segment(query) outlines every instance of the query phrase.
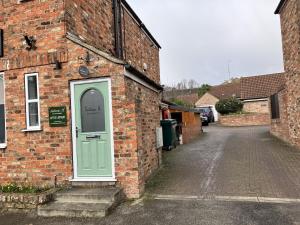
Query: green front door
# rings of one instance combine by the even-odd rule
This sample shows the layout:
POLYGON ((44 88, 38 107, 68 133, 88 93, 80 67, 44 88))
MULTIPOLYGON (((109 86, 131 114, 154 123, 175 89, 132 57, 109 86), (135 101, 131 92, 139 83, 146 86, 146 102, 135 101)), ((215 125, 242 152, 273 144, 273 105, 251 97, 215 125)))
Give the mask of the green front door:
POLYGON ((112 155, 111 136, 110 105, 108 81, 103 82, 98 82, 79 84, 74 84, 74 97, 75 119, 76 145, 77 171, 77 177, 87 178, 89 177, 93 178, 112 177, 112 155))

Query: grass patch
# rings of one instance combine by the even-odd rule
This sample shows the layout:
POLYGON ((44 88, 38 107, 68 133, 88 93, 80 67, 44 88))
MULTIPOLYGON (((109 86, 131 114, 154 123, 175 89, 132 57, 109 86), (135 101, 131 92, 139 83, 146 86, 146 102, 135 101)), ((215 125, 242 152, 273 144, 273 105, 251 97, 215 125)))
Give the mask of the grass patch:
POLYGON ((31 186, 25 186, 14 184, 10 184, 6 185, 0 186, 0 192, 5 193, 25 193, 32 194, 44 192, 45 191, 50 189, 48 188, 43 188, 31 186))

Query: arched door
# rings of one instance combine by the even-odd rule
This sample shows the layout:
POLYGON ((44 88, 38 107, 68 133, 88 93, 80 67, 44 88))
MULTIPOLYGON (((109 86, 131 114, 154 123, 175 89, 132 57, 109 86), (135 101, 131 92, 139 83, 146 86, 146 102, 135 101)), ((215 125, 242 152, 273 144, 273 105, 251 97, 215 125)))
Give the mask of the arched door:
POLYGON ((94 82, 92 83, 82 83, 74 84, 74 98, 73 103, 75 111, 74 125, 73 128, 75 133, 76 145, 76 166, 76 172, 75 176, 78 178, 88 178, 113 177, 112 162, 112 157, 110 111, 110 104, 108 82, 94 82))

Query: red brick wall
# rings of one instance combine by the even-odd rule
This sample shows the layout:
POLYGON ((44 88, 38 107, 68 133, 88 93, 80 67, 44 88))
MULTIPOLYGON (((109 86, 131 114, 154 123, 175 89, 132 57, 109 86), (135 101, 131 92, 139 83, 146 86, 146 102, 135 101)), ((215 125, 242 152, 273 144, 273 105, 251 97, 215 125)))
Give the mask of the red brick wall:
POLYGON ((280 114, 280 118, 276 119, 272 119, 271 126, 271 133, 275 136, 285 141, 290 141, 289 130, 288 122, 287 103, 288 96, 287 94, 287 90, 285 89, 278 93, 278 97, 280 110, 279 109, 280 114))
MULTIPOLYGON (((57 176, 59 184, 66 184, 73 173, 71 133, 70 126, 71 122, 69 80, 83 79, 78 75, 78 67, 82 62, 76 60, 79 55, 83 56, 86 50, 69 42, 69 62, 63 64, 63 71, 53 71, 53 65, 48 65, 9 71, 5 72, 6 91, 7 127, 8 145, 6 150, 0 154, 0 164, 2 169, 0 173, 0 182, 10 182, 27 183, 37 185, 54 185, 54 177, 57 176), (21 132, 25 127, 25 106, 24 85, 24 74, 30 72, 39 72, 41 107, 41 121, 43 130, 39 132, 21 132), (60 128, 53 128, 48 126, 48 107, 64 105, 69 109, 68 122, 69 126, 60 128)), ((145 180, 158 166, 158 153, 155 148, 155 129, 159 124, 159 96, 136 84, 132 84, 121 75, 124 71, 123 66, 118 66, 104 59, 101 59, 90 64, 89 68, 93 73, 92 77, 111 77, 112 81, 113 115, 116 173, 117 181, 123 188, 128 197, 138 197, 143 193, 145 180), (133 100, 129 95, 138 96, 133 100)))
MULTIPOLYGON (((109 1, 105 0, 93 0, 89 1, 79 0, 66 0, 66 15, 67 31, 79 37, 85 42, 111 54, 115 55, 115 47, 114 18, 112 0, 109 1)), ((124 60, 135 67, 140 71, 146 74, 150 78, 160 84, 159 50, 159 49, 142 29, 126 8, 122 5, 122 24, 123 54, 124 60), (144 71, 144 64, 146 64, 148 68, 144 71)))
POLYGON ((288 139, 291 144, 296 145, 300 148, 300 109, 299 111, 300 103, 300 88, 299 90, 300 82, 300 29, 299 25, 300 17, 300 2, 297 0, 288 0, 282 9, 280 15, 281 19, 282 37, 283 42, 284 62, 286 74, 286 93, 284 98, 286 104, 282 107, 286 107, 287 117, 281 118, 280 122, 284 125, 283 131, 284 137, 288 135, 289 138, 284 139, 288 139), (287 133, 286 129, 290 130, 287 133))
POLYGON ((284 64, 285 70, 286 72, 291 71, 300 71, 300 63, 299 65, 300 55, 299 51, 300 47, 300 28, 299 26, 300 12, 299 10, 300 4, 298 0, 287 0, 285 5, 283 7, 280 16, 281 20, 282 40, 283 44, 284 64))
POLYGON ((242 114, 240 115, 236 115, 220 116, 220 117, 219 121, 221 125, 226 126, 238 127, 241 126, 252 126, 269 125, 270 123, 270 114, 242 114))
POLYGON ((145 32, 141 31, 140 27, 130 15, 128 11, 123 8, 123 24, 124 32, 123 30, 124 44, 124 57, 127 62, 131 62, 132 65, 149 76, 150 78, 160 84, 160 80, 159 53, 159 49, 151 40, 146 34, 145 32), (148 68, 147 70, 144 70, 144 64, 146 64, 148 68))
MULTIPOLYGON (((70 112, 70 97, 69 80, 82 79, 78 73, 78 66, 82 63, 76 60, 79 55, 85 55, 85 50, 77 46, 69 43, 69 51, 70 62, 62 64, 63 70, 53 71, 53 65, 48 65, 17 69, 5 71, 6 97, 7 135, 7 149, 1 154, 0 159, 3 176, 0 176, 1 182, 5 181, 24 182, 40 185, 54 185, 54 176, 58 176, 58 183, 65 183, 72 175, 72 157, 71 134, 70 125, 71 121, 70 112), (25 113, 24 73, 38 72, 39 76, 41 115, 42 132, 22 132, 26 128, 25 113), (67 106, 69 112, 68 123, 69 127, 55 128, 49 127, 48 116, 48 107, 52 106, 67 106)), ((123 113, 119 112, 119 106, 124 104, 124 78, 120 76, 123 72, 123 66, 117 66, 105 60, 94 62, 102 67, 94 73, 93 77, 112 76, 114 116, 114 121, 116 128, 120 126, 120 122, 126 125, 126 120, 123 113), (117 102, 122 100, 122 104, 117 102), (110 68, 109 70, 103 68, 110 68)), ((117 133, 114 138, 117 142, 122 133, 117 133)), ((118 152, 118 143, 115 151, 118 152)))
POLYGON ((137 152, 139 164, 139 179, 140 191, 143 192, 144 188, 145 182, 154 171, 158 168, 159 164, 159 157, 161 152, 156 149, 156 128, 160 126, 160 113, 159 109, 160 101, 160 96, 155 92, 153 90, 147 89, 133 81, 129 79, 125 79, 126 87, 126 96, 128 100, 128 103, 134 106, 135 117, 135 121, 137 126, 137 152))
MULTIPOLYGON (((158 106, 159 94, 155 94, 143 86, 132 84, 124 78, 124 65, 116 64, 90 51, 93 61, 87 65, 81 58, 85 57, 87 49, 73 43, 65 38, 66 28, 64 21, 64 2, 55 0, 47 1, 32 1, 20 4, 15 4, 16 1, 4 1, 0 2, 3 9, 0 13, 0 27, 4 29, 5 41, 5 57, 0 60, 0 70, 5 72, 6 96, 7 148, 0 153, 0 183, 11 182, 25 183, 42 186, 48 185, 53 187, 55 175, 59 184, 66 184, 73 173, 71 133, 70 90, 69 81, 85 79, 78 74, 78 66, 83 65, 88 66, 92 78, 99 77, 110 77, 112 81, 112 94, 116 176, 118 183, 124 190, 128 197, 138 197, 143 192, 145 180, 157 167, 157 156, 155 138, 155 127, 159 125, 159 110, 158 106), (39 73, 41 116, 42 131, 34 132, 25 132, 21 131, 26 127, 25 115, 24 73, 35 72, 39 73), (52 106, 67 106, 68 112, 68 126, 59 128, 49 127, 48 108, 52 106), (28 52, 23 45, 22 35, 26 33, 30 36, 34 35, 37 40, 37 50, 28 52), (62 64, 62 70, 54 70, 54 63, 56 57, 62 64)), ((85 26, 92 24, 95 20, 74 28, 77 34, 84 35, 87 42, 110 52, 110 41, 102 40, 98 43, 94 42, 102 32, 91 33, 91 29, 87 31, 85 26)), ((108 26, 104 25, 103 32, 109 32, 105 35, 111 36, 108 26)), ((92 15, 91 8, 83 4, 84 9, 92 15)), ((77 13, 75 5, 68 13, 73 10, 75 18, 77 13)), ((109 6, 103 3, 103 7, 108 11, 109 6)), ((159 78, 159 71, 155 76, 159 78)), ((70 29, 70 21, 67 28, 70 29)), ((108 40, 110 37, 102 37, 108 40)))
POLYGON ((0 15, 0 28, 4 29, 4 57, 11 59, 18 59, 18 63, 22 63, 23 60, 28 60, 28 58, 36 55, 36 53, 45 53, 54 52, 65 48, 65 42, 64 9, 64 5, 63 1, 33 1, 17 4, 18 1, 14 0, 0 1, 1 10, 0 15), (27 52, 25 43, 24 35, 34 36, 37 41, 36 44, 37 48, 36 51, 27 52))
POLYGON ((114 43, 115 39, 114 32, 114 18, 113 11, 112 0, 88 0, 90 1, 82 0, 65 0, 66 6, 66 15, 67 31, 79 37, 87 43, 99 49, 114 55, 115 53, 115 48, 114 43))

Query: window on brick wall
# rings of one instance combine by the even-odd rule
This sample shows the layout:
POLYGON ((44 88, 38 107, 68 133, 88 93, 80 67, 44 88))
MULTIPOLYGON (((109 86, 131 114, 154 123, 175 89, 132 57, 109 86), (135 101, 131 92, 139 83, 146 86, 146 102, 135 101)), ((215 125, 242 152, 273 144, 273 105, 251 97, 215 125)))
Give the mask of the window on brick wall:
POLYGON ((271 113, 272 119, 279 119, 280 117, 280 110, 279 103, 278 94, 275 94, 271 96, 271 113))
POLYGON ((31 74, 25 74, 25 82, 26 102, 26 121, 27 129, 28 131, 35 130, 39 130, 41 129, 40 122, 40 105, 39 92, 38 75, 37 73, 33 73, 31 74))
POLYGON ((0 29, 0 57, 3 57, 4 55, 4 40, 3 33, 3 29, 0 29))
POLYGON ((5 94, 4 89, 5 91, 4 84, 4 74, 2 73, 0 73, 0 148, 2 148, 6 147, 6 132, 5 115, 5 94))

